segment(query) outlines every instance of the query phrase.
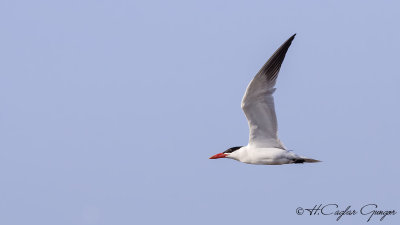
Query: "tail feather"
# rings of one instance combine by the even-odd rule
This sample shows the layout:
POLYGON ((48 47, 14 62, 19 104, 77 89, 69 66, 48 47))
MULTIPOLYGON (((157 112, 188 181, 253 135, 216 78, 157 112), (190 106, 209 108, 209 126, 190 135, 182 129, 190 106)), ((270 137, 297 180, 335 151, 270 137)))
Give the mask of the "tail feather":
POLYGON ((322 161, 314 159, 308 158, 301 158, 305 161, 303 162, 311 163, 315 163, 320 162, 322 161))
POLYGON ((294 160, 293 163, 315 163, 320 162, 322 161, 314 159, 308 158, 298 158, 294 160))

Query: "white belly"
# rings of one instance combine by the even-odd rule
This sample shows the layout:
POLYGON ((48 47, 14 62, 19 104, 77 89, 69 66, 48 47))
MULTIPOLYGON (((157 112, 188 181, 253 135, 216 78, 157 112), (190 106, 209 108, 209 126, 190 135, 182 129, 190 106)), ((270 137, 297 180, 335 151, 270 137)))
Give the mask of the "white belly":
POLYGON ((291 152, 282 149, 276 148, 252 148, 248 146, 240 149, 232 154, 229 158, 235 159, 244 163, 252 164, 269 165, 278 165, 292 163, 294 159, 298 156, 291 152))

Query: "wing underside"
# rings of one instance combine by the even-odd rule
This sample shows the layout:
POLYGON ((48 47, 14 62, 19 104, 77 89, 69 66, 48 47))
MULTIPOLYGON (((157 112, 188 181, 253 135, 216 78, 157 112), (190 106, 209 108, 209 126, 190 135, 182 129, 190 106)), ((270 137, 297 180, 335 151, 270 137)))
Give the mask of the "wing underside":
POLYGON ((282 63, 289 48, 295 36, 295 34, 282 45, 275 52, 255 76, 248 86, 242 101, 242 108, 248 121, 249 127, 249 144, 257 147, 272 148, 272 147, 285 149, 284 145, 281 142, 278 137, 278 133, 277 120, 275 111, 273 94, 275 90, 274 86, 282 63))

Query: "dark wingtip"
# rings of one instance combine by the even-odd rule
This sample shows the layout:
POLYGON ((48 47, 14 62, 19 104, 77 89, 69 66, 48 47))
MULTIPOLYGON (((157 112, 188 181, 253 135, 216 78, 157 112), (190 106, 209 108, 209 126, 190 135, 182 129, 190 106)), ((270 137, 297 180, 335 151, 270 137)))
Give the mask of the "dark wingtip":
POLYGON ((291 41, 295 38, 296 34, 295 32, 288 40, 291 41))
POLYGON ((278 74, 282 63, 289 48, 292 42, 296 35, 296 33, 295 33, 279 47, 263 66, 258 73, 259 74, 266 75, 268 80, 272 81, 276 80, 278 74))
POLYGON ((289 42, 287 41, 292 42, 293 41, 296 35, 296 33, 295 33, 286 41, 289 42))

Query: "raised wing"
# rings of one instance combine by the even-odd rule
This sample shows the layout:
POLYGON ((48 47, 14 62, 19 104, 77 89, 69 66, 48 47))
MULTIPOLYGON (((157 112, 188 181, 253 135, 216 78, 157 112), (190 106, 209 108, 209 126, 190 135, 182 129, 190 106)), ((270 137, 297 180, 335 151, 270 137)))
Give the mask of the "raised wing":
POLYGON ((278 137, 277 130, 277 120, 275 111, 273 94, 276 88, 274 88, 278 74, 287 51, 296 34, 294 34, 283 44, 275 52, 264 65, 249 84, 244 95, 241 106, 247 118, 249 126, 249 145, 262 148, 280 148, 285 149, 284 145, 281 142, 278 137))

